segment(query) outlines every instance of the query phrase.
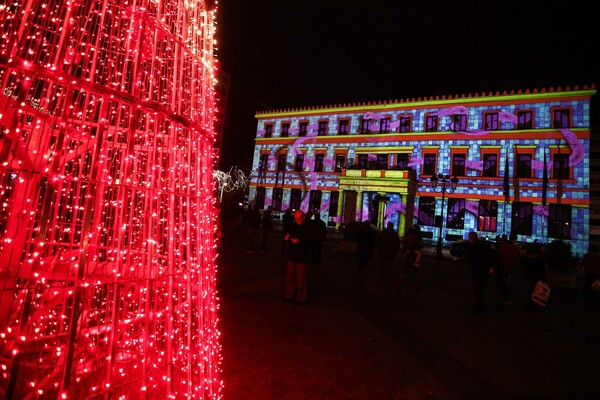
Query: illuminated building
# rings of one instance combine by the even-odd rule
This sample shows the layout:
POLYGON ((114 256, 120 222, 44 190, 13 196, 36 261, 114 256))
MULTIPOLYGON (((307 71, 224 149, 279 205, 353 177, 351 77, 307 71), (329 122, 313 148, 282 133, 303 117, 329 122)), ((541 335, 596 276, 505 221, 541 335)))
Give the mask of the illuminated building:
POLYGON ((120 1, 112 0, 23 0, 2 3, 0 12, 0 397, 6 399, 68 399, 101 398, 126 399, 217 399, 221 394, 219 334, 217 329, 215 217, 212 173, 214 160, 215 72, 213 55, 215 4, 199 1, 163 0, 120 1))
POLYGON ((590 101, 596 91, 593 86, 482 94, 337 105, 259 112, 253 164, 253 174, 249 198, 261 207, 272 204, 275 210, 295 209, 316 210, 333 226, 369 219, 381 229, 389 219, 402 233, 409 224, 419 223, 426 238, 437 238, 438 229, 443 229, 443 242, 463 239, 471 229, 491 238, 504 233, 517 232, 520 241, 539 241, 566 240, 572 244, 574 254, 584 254, 589 243, 590 203, 590 101), (445 207, 442 213, 441 194, 432 190, 431 177, 439 173, 459 178, 458 190, 446 195, 445 207), (544 165, 548 176, 544 180, 544 165))

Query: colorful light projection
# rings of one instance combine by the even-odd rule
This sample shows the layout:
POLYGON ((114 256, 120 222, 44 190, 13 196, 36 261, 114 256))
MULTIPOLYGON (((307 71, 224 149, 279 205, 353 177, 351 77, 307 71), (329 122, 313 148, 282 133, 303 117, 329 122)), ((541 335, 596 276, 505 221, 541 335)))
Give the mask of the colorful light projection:
POLYGON ((126 399, 217 399, 221 396, 219 339, 215 274, 215 221, 213 169, 215 60, 213 54, 216 9, 202 1, 166 0, 14 0, 0 4, 0 397, 7 399, 80 399, 103 398, 126 399))

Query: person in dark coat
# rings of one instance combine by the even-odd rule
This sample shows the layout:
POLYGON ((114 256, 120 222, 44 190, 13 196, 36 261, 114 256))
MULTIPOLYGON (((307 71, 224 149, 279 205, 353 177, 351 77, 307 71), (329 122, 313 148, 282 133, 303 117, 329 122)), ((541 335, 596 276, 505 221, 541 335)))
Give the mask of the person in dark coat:
POLYGON ((327 228, 325 222, 321 219, 319 214, 314 214, 314 218, 307 222, 309 227, 310 237, 310 241, 309 262, 312 264, 320 264, 321 260, 323 244, 325 240, 327 232, 327 228))
POLYGON ((293 223, 294 223, 294 217, 290 208, 287 208, 282 218, 282 239, 283 237, 281 249, 283 255, 284 254, 285 254, 287 248, 288 242, 289 241, 285 240, 285 236, 289 233, 293 223))
POLYGON ((272 210, 273 210, 272 206, 268 206, 264 212, 262 216, 262 221, 261 225, 262 231, 262 241, 261 252, 268 252, 268 243, 271 230, 272 230, 273 224, 272 210))
POLYGON ((304 304, 306 300, 307 290, 307 281, 308 275, 307 266, 309 254, 309 234, 305 220, 305 214, 301 209, 294 213, 295 224, 290 228, 290 232, 284 236, 284 240, 288 241, 289 245, 287 252, 287 264, 286 279, 285 300, 290 301, 294 300, 294 295, 296 304, 304 304))
POLYGON ((512 232, 508 240, 504 234, 498 246, 498 252, 499 258, 497 275, 499 283, 499 288, 498 297, 501 302, 506 305, 512 305, 512 286, 520 258, 518 251, 515 245, 518 236, 512 232))
POLYGON ((357 241, 356 254, 358 265, 358 271, 361 275, 366 272, 366 268, 368 261, 372 259, 373 255, 375 239, 373 230, 371 228, 370 221, 366 220, 361 223, 358 230, 357 237, 357 241))
POLYGON ((538 281, 547 282, 545 271, 546 257, 546 250, 544 244, 533 241, 527 250, 523 258, 523 263, 527 280, 529 284, 528 303, 527 302, 529 308, 536 308, 536 303, 531 298, 538 281))
POLYGON ((385 283, 389 282, 394 261, 396 255, 400 249, 400 241, 398 233, 394 230, 394 226, 393 222, 388 222, 386 227, 379 235, 375 244, 379 261, 379 279, 380 283, 385 283))
POLYGON ((475 307, 470 313, 478 314, 486 312, 485 301, 485 285, 490 274, 493 273, 493 267, 491 267, 492 260, 490 256, 490 250, 487 244, 483 241, 479 239, 476 232, 469 232, 468 236, 469 256, 470 265, 472 273, 472 282, 475 301, 475 307))

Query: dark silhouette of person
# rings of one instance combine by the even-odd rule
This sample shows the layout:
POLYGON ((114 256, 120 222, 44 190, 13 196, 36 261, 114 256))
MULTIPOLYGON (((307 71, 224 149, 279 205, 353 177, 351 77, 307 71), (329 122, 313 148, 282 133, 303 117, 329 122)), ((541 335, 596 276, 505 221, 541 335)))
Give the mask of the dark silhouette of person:
POLYGON ((262 241, 261 252, 268 252, 268 244, 270 233, 273 227, 272 206, 268 206, 264 212, 262 216, 262 221, 261 225, 262 229, 262 241))
POLYGON ((320 264, 322 255, 323 242, 324 242, 326 238, 327 230, 325 222, 321 219, 319 214, 314 214, 314 219, 307 221, 309 229, 310 244, 309 255, 309 262, 312 264, 320 264))
POLYGON ((284 236, 284 240, 290 242, 287 252, 286 288, 284 298, 287 302, 295 299, 296 304, 305 304, 307 294, 308 276, 307 266, 309 251, 309 234, 305 220, 305 214, 302 210, 298 210, 294 214, 295 223, 291 227, 289 232, 284 236))
POLYGON ((545 273, 546 266, 546 250, 544 245, 535 241, 530 244, 522 260, 524 265, 525 273, 529 286, 528 300, 527 304, 529 308, 536 308, 536 303, 531 298, 538 281, 546 282, 547 280, 545 273))
POLYGON ((366 220, 361 223, 358 229, 357 238, 356 254, 358 266, 358 271, 360 275, 364 274, 366 272, 366 268, 368 261, 372 259, 373 255, 375 239, 373 230, 371 228, 370 221, 366 220))
POLYGON ((512 287, 517 268, 518 268, 520 256, 515 244, 517 237, 516 233, 512 233, 507 240, 506 235, 502 235, 502 238, 499 243, 498 248, 498 254, 499 258, 497 275, 499 284, 498 289, 498 293, 499 301, 506 305, 513 305, 512 294, 512 287))
POLYGON ((282 217, 282 239, 283 237, 281 249, 283 255, 284 253, 285 255, 288 242, 289 241, 285 240, 285 236, 290 232, 291 227, 294 222, 294 217, 290 208, 287 208, 283 216, 282 217))
POLYGON ((392 269, 396 255, 400 249, 400 241, 398 233, 395 231, 393 222, 388 222, 385 229, 383 229, 377 238, 375 245, 377 252, 379 270, 378 273, 380 283, 387 283, 390 281, 392 269))
POLYGON ((261 216, 259 208, 257 204, 254 204, 254 206, 246 212, 245 217, 246 232, 246 236, 243 249, 248 253, 254 252, 254 246, 255 238, 259 230, 261 221, 261 216))
POLYGON ((485 285, 490 274, 493 273, 493 269, 490 265, 493 261, 490 256, 490 250, 487 244, 478 238, 477 233, 472 231, 468 235, 469 259, 472 275, 473 292, 475 300, 475 307, 470 313, 479 314, 486 312, 487 310, 485 306, 485 285))
POLYGON ((398 280, 398 285, 400 285, 406 278, 411 271, 413 273, 415 280, 415 288, 420 288, 421 286, 419 276, 420 263, 419 262, 421 255, 422 242, 417 230, 414 226, 408 227, 408 229, 403 242, 403 247, 405 263, 398 280))

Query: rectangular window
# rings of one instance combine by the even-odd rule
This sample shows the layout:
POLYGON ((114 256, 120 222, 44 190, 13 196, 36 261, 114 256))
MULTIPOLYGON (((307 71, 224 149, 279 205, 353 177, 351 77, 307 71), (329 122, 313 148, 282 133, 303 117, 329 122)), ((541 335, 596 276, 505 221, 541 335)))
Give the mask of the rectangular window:
POLYGON ((304 165, 304 154, 298 154, 295 159, 295 171, 303 171, 304 165))
POLYGON ((517 111, 517 118, 518 120, 517 125, 517 129, 521 130, 526 129, 533 129, 533 112, 528 110, 526 111, 517 111))
POLYGON ((285 171, 286 169, 287 158, 287 154, 285 153, 281 153, 283 154, 279 154, 278 158, 277 171, 285 171))
POLYGON ((452 154, 452 162, 451 175, 454 176, 465 176, 466 174, 466 154, 458 153, 454 153, 456 154, 452 154))
POLYGON ((338 154, 336 155, 335 166, 335 172, 341 172, 341 170, 345 168, 346 156, 342 154, 338 154))
POLYGON ((316 157, 315 158, 314 171, 317 172, 323 172, 324 154, 318 154, 314 156, 316 157))
POLYGON ((361 132, 362 134, 366 134, 370 133, 371 121, 370 119, 362 119, 361 122, 361 132))
POLYGON ((485 112, 484 115, 484 125, 483 130, 488 131, 500 130, 499 119, 499 113, 497 112, 485 112))
POLYGON ((428 226, 435 226, 435 197, 421 196, 419 199, 418 213, 417 218, 419 225, 428 226))
POLYGON ((400 116, 398 120, 399 120, 399 132, 404 133, 411 132, 412 130, 412 117, 410 116, 400 116))
POLYGON ((524 235, 528 236, 532 234, 533 208, 532 203, 528 202, 513 202, 512 208, 511 229, 511 233, 514 233, 518 235, 524 235))
POLYGON ((368 165, 368 154, 359 154, 358 157, 358 165, 357 165, 359 169, 366 169, 368 165))
POLYGON ((268 159, 269 155, 267 154, 261 154, 260 156, 258 168, 259 172, 263 172, 268 170, 268 159))
POLYGON ((453 131, 466 131, 467 129, 467 115, 461 114, 455 114, 452 116, 453 122, 452 120, 453 126, 453 131))
POLYGON ((520 178, 530 178, 532 173, 532 154, 517 154, 516 176, 520 178))
POLYGON ((283 192, 283 188, 277 187, 279 188, 273 188, 273 199, 272 203, 273 209, 277 211, 281 211, 282 207, 283 192))
POLYGON ((339 203, 339 192, 337 191, 332 191, 330 194, 330 200, 328 213, 330 222, 328 222, 328 225, 333 226, 335 226, 335 223, 332 218, 337 216, 338 205, 339 203))
POLYGON ((304 121, 299 123, 299 129, 298 136, 303 137, 307 135, 308 127, 308 122, 304 121))
POLYGON ((557 129, 560 128, 571 128, 571 110, 567 108, 562 108, 560 109, 556 109, 552 110, 553 116, 553 128, 557 129))
POLYGON ((497 170, 498 162, 498 154, 483 154, 483 165, 482 176, 487 177, 494 177, 498 176, 497 170))
POLYGON ((345 135, 349 133, 349 131, 350 121, 347 119, 341 119, 340 121, 339 119, 338 130, 338 134, 343 135, 345 135))
POLYGON ((425 120, 425 132, 433 132, 438 131, 438 116, 436 115, 426 115, 425 120))
POLYGON ((548 237, 560 239, 571 239, 571 205, 555 204, 550 204, 548 211, 548 237))
POLYGON ((388 168, 388 154, 377 154, 376 169, 381 169, 383 170, 388 168))
POLYGON ((399 169, 407 169, 410 156, 408 153, 399 153, 397 154, 396 155, 396 168, 399 169))
POLYGON ((273 134, 273 124, 269 123, 270 124, 265 124, 265 130, 264 137, 267 138, 271 138, 273 134))
POLYGON ((287 137, 289 136, 290 124, 291 123, 282 123, 281 128, 281 137, 287 137))
POLYGON ((327 135, 328 131, 328 121, 319 121, 318 124, 318 136, 323 136, 327 135))
POLYGON ((569 154, 554 154, 552 162, 552 179, 569 179, 570 177, 569 154))
POLYGON ((311 190, 310 192, 309 203, 309 207, 308 211, 312 213, 316 214, 320 213, 321 204, 322 192, 321 190, 311 190))
POLYGON ((391 118, 389 117, 387 117, 380 120, 380 133, 388 133, 392 130, 390 128, 391 122, 391 118))
POLYGON ((446 225, 448 229, 464 229, 465 203, 465 199, 452 198, 448 198, 447 212, 447 216, 446 225))
POLYGON ((266 188, 262 186, 258 186, 256 190, 255 204, 258 205, 259 209, 263 209, 264 207, 265 200, 266 188))
POLYGON ((498 201, 493 200, 480 200, 478 208, 478 219, 477 224, 479 232, 480 231, 496 232, 497 228, 498 201))
POLYGON ((422 174, 425 175, 433 175, 436 171, 436 154, 430 153, 424 155, 424 159, 423 170, 422 174))
POLYGON ((301 189, 291 189, 290 194, 290 208, 295 211, 301 209, 302 193, 301 189))

